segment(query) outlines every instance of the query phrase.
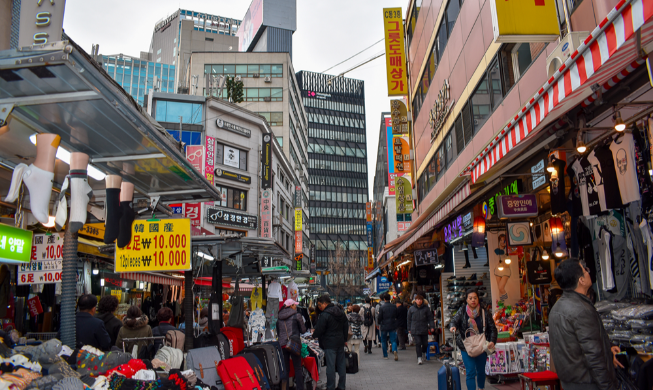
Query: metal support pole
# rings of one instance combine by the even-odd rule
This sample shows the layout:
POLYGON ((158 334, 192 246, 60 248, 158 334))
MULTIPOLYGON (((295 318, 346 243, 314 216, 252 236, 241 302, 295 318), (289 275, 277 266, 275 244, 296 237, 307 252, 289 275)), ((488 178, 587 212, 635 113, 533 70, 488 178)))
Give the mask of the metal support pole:
POLYGON ((76 303, 77 267, 78 234, 72 232, 70 228, 67 228, 65 233, 63 247, 62 282, 61 322, 61 342, 72 349, 76 349, 76 318, 75 307, 76 303))
POLYGON ((267 303, 267 294, 266 277, 264 274, 262 277, 262 293, 263 305, 264 309, 266 309, 267 303))
POLYGON ((194 330, 194 302, 192 289, 193 283, 193 273, 192 269, 185 272, 185 297, 184 302, 185 324, 185 347, 187 351, 193 348, 194 330))

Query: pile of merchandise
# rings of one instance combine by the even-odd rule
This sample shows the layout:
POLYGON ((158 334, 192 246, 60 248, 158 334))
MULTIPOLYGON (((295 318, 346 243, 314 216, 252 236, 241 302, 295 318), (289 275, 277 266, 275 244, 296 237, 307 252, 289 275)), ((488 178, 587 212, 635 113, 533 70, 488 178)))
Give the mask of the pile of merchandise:
POLYGON ((653 305, 634 305, 627 303, 612 303, 605 301, 596 303, 597 310, 601 316, 604 327, 613 343, 623 345, 629 345, 636 349, 639 353, 649 353, 653 352, 653 305))
POLYGON ((497 329, 499 339, 510 339, 514 342, 514 337, 528 319, 529 320, 533 310, 533 302, 532 298, 527 301, 522 300, 511 306, 504 306, 502 301, 497 303, 497 309, 493 316, 497 329))

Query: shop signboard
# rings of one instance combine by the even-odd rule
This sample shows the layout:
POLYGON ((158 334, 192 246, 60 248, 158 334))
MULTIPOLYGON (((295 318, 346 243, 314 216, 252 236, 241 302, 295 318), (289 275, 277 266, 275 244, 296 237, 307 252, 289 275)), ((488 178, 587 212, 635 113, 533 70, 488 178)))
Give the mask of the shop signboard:
POLYGON ((373 226, 372 222, 367 222, 367 245, 369 248, 373 248, 373 226))
POLYGON ((206 136, 206 149, 205 168, 204 170, 206 179, 212 184, 214 184, 214 179, 213 174, 214 176, 215 156, 215 151, 216 143, 214 137, 206 136))
POLYGON ((262 189, 264 190, 272 188, 272 147, 271 140, 272 138, 270 134, 265 134, 262 139, 262 152, 261 156, 262 170, 261 174, 262 176, 262 189))
POLYGON ((411 226, 411 222, 398 222, 398 232, 403 232, 407 231, 410 227, 411 226))
POLYGON ((272 189, 266 189, 262 191, 261 200, 261 209, 260 213, 261 217, 261 238, 272 238, 273 229, 272 222, 272 189))
POLYGON ((465 214, 462 216, 462 220, 463 230, 467 231, 473 228, 473 221, 474 217, 472 212, 468 212, 470 213, 465 214))
POLYGON ((366 202, 366 221, 368 222, 372 222, 372 202, 366 202))
POLYGON ((191 222, 189 218, 183 219, 167 219, 135 220, 132 225, 132 238, 130 243, 122 249, 116 245, 115 264, 115 272, 124 272, 165 271, 183 271, 191 269, 191 222))
POLYGON ((388 281, 387 277, 383 276, 379 276, 378 278, 377 276, 377 292, 380 292, 385 291, 389 289, 392 283, 388 281))
POLYGON ((390 117, 384 118, 386 129, 387 156, 388 160, 388 179, 389 195, 394 197, 395 193, 395 178, 398 176, 395 172, 393 141, 392 126, 392 121, 390 117))
POLYGON ((216 177, 237 182, 245 184, 251 184, 251 177, 237 173, 226 170, 217 167, 214 171, 216 177))
POLYGON ((522 188, 522 179, 516 179, 501 188, 498 188, 495 194, 490 196, 490 198, 485 201, 482 206, 482 211, 484 219, 489 219, 491 215, 495 215, 498 209, 498 198, 503 195, 514 195, 518 194, 523 191, 522 188))
POLYGON ((498 208, 499 216, 501 219, 508 218, 518 218, 533 217, 538 215, 537 198, 535 194, 526 194, 522 195, 508 195, 499 197, 498 208))
POLYGON ((405 46, 402 14, 402 10, 399 6, 398 8, 383 8, 386 63, 388 91, 388 96, 404 96, 408 95, 407 75, 405 57, 405 46))
POLYGON ((30 243, 32 243, 32 232, 11 226, 2 224, 0 224, 0 263, 22 264, 30 262, 30 243))
POLYGON ((62 40, 63 23, 65 6, 65 0, 35 0, 31 1, 20 1, 19 38, 18 46, 22 47, 36 45, 46 44, 62 40))
POLYGON ((370 269, 374 268, 374 262, 373 249, 372 247, 368 247, 367 266, 368 269, 370 269))
POLYGON ((298 253, 300 254, 295 255, 294 259, 295 263, 295 270, 298 271, 302 271, 302 269, 303 253, 298 253))
POLYGON ((56 233, 52 234, 35 234, 32 240, 30 263, 19 264, 18 270, 17 281, 18 285, 43 284, 48 284, 60 282, 61 278, 63 255, 63 241, 64 233, 56 233))
POLYGON ((190 145, 186 147, 186 156, 187 160, 198 172, 203 173, 205 165, 204 160, 205 155, 204 150, 204 146, 200 145, 190 145))
POLYGON ((544 163, 544 159, 541 159, 537 164, 531 167, 532 179, 532 189, 534 190, 538 188, 547 183, 546 177, 544 173, 545 164, 544 163), (537 173, 543 173, 538 175, 537 173))
POLYGON ((311 275, 315 275, 316 273, 316 263, 317 265, 315 250, 315 245, 311 245, 310 254, 310 271, 311 275))
POLYGON ((102 240, 104 239, 105 229, 105 223, 90 223, 85 225, 79 230, 79 234, 90 236, 97 239, 102 240))
POLYGON ((448 79, 445 79, 432 108, 429 113, 429 122, 431 129, 431 144, 435 141, 445 123, 446 120, 451 112, 455 102, 455 99, 450 99, 450 87, 448 79))
POLYGON ((503 0, 491 0, 490 4, 494 37, 496 42, 501 43, 542 42, 549 42, 554 41, 560 36, 559 23, 556 2, 552 0, 513 0, 509 1, 503 0))
POLYGON ((392 130, 393 134, 409 134, 410 126, 410 119, 408 115, 408 111, 406 106, 402 100, 391 100, 391 117, 393 126, 392 130))
POLYGON ((190 220, 193 228, 199 229, 201 222, 201 203, 183 203, 184 209, 184 216, 190 220))
POLYGON ((296 208, 295 211, 295 231, 302 231, 303 218, 302 215, 302 209, 300 208, 296 208))
POLYGON ((439 249, 436 247, 426 249, 414 251, 414 255, 415 261, 416 266, 431 265, 440 264, 440 262, 437 251, 439 249))
POLYGON ((251 130, 248 129, 238 125, 225 121, 222 119, 217 119, 216 121, 216 125, 220 128, 227 130, 246 137, 251 138, 251 130))
POLYGON ((294 207, 299 208, 303 207, 302 206, 302 187, 298 185, 296 187, 295 185, 294 200, 294 207))
POLYGON ((369 287, 364 287, 363 290, 363 294, 367 296, 369 296, 371 292, 371 291, 369 287))
POLYGON ((410 214, 413 212, 413 208, 412 185, 410 179, 410 175, 407 176, 397 177, 395 190, 396 192, 396 214, 410 214))
POLYGON ((295 253, 300 254, 298 253, 302 253, 303 249, 302 245, 303 243, 302 235, 302 231, 296 231, 295 234, 295 253))
POLYGON ((258 228, 257 221, 257 216, 236 212, 231 210, 227 210, 214 207, 207 207, 206 210, 207 218, 207 222, 214 224, 226 225, 254 230, 258 228))
POLYGON ((463 236, 464 230, 462 220, 462 215, 459 215, 453 220, 449 223, 445 225, 443 229, 444 233, 445 242, 449 243, 450 242, 455 239, 463 236))
POLYGON ((168 206, 172 209, 172 213, 175 214, 183 214, 183 204, 179 203, 181 204, 171 204, 168 206))

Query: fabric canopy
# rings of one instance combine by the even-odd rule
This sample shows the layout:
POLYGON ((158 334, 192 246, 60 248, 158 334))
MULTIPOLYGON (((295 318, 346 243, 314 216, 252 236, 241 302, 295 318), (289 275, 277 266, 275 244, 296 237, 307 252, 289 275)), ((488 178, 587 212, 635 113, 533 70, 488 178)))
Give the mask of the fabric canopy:
POLYGON ((142 281, 151 283, 162 284, 166 284, 174 286, 183 286, 184 282, 184 279, 161 274, 149 273, 121 273, 121 277, 125 279, 142 281))

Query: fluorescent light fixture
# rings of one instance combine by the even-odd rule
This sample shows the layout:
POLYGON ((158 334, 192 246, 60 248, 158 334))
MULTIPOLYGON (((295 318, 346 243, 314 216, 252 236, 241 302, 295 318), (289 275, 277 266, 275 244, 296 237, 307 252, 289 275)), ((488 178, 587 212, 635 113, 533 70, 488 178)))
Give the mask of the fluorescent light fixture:
POLYGON ((53 216, 49 216, 48 221, 48 222, 44 224, 42 223, 43 226, 49 228, 51 228, 55 226, 55 217, 53 216))
POLYGON ((198 256, 208 260, 214 260, 214 257, 206 254, 202 252, 197 252, 198 256))
POLYGON ((97 263, 94 263, 92 271, 93 275, 97 275, 99 274, 99 270, 97 266, 97 263))
POLYGON ((105 280, 103 277, 100 281, 100 285, 103 286, 105 285, 105 280))
MULTIPOLYGON (((100 181, 106 179, 106 174, 105 174, 92 165, 88 163, 87 171, 88 175, 96 180, 100 181)), ((61 147, 59 147, 56 154, 56 158, 64 162, 69 165, 70 165, 71 152, 66 150, 61 147)), ((32 143, 36 146, 36 134, 32 134, 29 138, 32 143)))
POLYGON ((141 291, 144 287, 144 284, 141 280, 140 285, 140 286, 141 291))

